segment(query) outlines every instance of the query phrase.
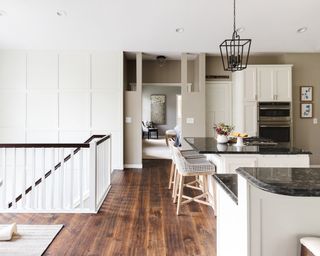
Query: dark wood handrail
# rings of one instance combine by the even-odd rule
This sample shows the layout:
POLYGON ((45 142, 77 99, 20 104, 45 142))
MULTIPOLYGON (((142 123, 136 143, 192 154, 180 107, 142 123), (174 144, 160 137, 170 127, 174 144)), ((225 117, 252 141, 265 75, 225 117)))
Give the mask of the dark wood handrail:
POLYGON ((35 143, 29 143, 25 144, 21 143, 17 143, 13 144, 0 144, 0 148, 88 148, 90 144, 86 143, 57 143, 59 144, 51 143, 35 143))
POLYGON ((94 139, 99 138, 103 138, 107 135, 93 135, 83 143, 6 143, 0 144, 0 148, 87 148, 89 147, 89 143, 94 139))
POLYGON ((111 137, 111 135, 107 135, 105 136, 101 139, 98 141, 97 140, 97 145, 101 144, 102 143, 108 139, 112 138, 111 137))
MULTIPOLYGON (((89 143, 93 140, 98 138, 102 138, 104 139, 109 136, 110 139, 110 135, 93 135, 83 143, 77 144, 54 144, 57 145, 89 145, 87 146, 79 146, 75 149, 73 153, 74 155, 78 153, 79 152, 81 148, 88 148, 90 144, 89 143)), ((45 173, 45 179, 51 175, 52 174, 52 170, 49 170, 49 171, 45 173)), ((25 190, 25 194, 27 194, 32 191, 32 186, 30 186, 25 190)), ((54 171, 61 167, 61 162, 60 162, 54 166, 54 171)), ((70 154, 64 158, 64 162, 66 162, 71 159, 71 154, 70 154)), ((42 182, 42 178, 40 178, 35 182, 35 186, 37 186, 42 182)), ((18 195, 15 200, 17 202, 21 200, 22 198, 22 194, 18 195)), ((17 144, 19 145, 52 145, 50 144, 17 144)), ((8 204, 8 208, 11 208, 13 204, 13 202, 11 202, 8 204)), ((16 144, 6 144, 9 145, 18 145, 16 144)), ((39 146, 38 148, 43 148, 43 146, 41 147, 39 146)), ((0 144, 1 145, 6 145, 4 144, 0 144)), ((14 147, 12 146, 12 148, 16 148, 14 147)), ((52 147, 47 147, 50 148, 52 147)))

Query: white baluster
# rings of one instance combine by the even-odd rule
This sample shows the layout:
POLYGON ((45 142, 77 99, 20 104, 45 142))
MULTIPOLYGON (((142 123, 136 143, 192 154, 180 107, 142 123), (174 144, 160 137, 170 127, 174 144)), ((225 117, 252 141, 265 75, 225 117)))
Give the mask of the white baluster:
POLYGON ((8 208, 7 195, 7 151, 5 147, 3 152, 4 156, 4 160, 3 173, 3 182, 2 187, 3 191, 2 194, 3 196, 2 201, 3 207, 4 209, 8 208))
POLYGON ((107 141, 104 141, 102 146, 103 150, 102 160, 103 166, 103 181, 102 186, 103 186, 102 188, 103 194, 106 189, 106 181, 107 175, 106 171, 107 173, 106 162, 106 155, 107 151, 106 149, 107 141))
POLYGON ((12 187, 12 205, 13 209, 16 209, 17 204, 16 201, 16 186, 17 182, 16 177, 16 148, 14 148, 13 161, 13 165, 14 169, 13 170, 12 187))
POLYGON ((108 186, 111 185, 111 173, 113 169, 112 168, 112 136, 111 134, 109 141, 109 145, 108 150, 109 148, 109 152, 108 156, 109 160, 108 167, 109 165, 108 180, 108 186))
POLYGON ((36 148, 33 148, 32 163, 32 171, 31 180, 32 184, 31 197, 31 202, 30 204, 33 209, 35 209, 37 206, 38 205, 37 201, 37 196, 35 184, 35 180, 36 166, 36 148))
POLYGON ((26 198, 25 189, 26 191, 26 183, 27 167, 27 150, 28 149, 24 148, 24 163, 22 175, 22 187, 21 191, 22 197, 22 206, 23 210, 25 208, 26 198))
POLYGON ((81 148, 79 152, 79 190, 80 206, 82 210, 83 208, 83 150, 85 149, 81 148))
POLYGON ((64 169, 65 165, 64 160, 64 148, 62 148, 61 151, 60 163, 61 163, 60 169, 58 169, 59 173, 59 190, 60 208, 62 209, 64 207, 63 198, 64 178, 63 180, 64 173, 64 169))
POLYGON ((42 203, 42 209, 45 209, 46 207, 46 187, 45 172, 46 174, 45 165, 45 148, 42 148, 42 175, 41 179, 42 179, 41 185, 42 197, 41 201, 42 203))
POLYGON ((51 209, 55 208, 54 207, 54 198, 55 192, 54 194, 55 190, 55 173, 56 175, 55 168, 55 148, 52 148, 52 152, 50 153, 52 153, 51 166, 51 209))
POLYGON ((71 155, 70 162, 70 184, 69 188, 70 194, 70 207, 72 210, 73 206, 73 178, 74 174, 73 176, 74 170, 74 151, 72 148, 71 150, 70 157, 71 155))

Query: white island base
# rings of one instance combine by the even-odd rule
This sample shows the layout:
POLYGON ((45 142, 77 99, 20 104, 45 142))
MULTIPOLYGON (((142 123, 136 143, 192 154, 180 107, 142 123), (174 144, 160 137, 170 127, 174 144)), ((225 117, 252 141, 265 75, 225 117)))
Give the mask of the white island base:
MULTIPOLYGON (((275 155, 269 154, 261 155, 263 154, 206 154, 208 160, 209 160, 216 165, 216 173, 235 173, 235 170, 240 167, 297 167, 310 167, 310 159, 309 154, 279 154, 275 155)), ((213 177, 208 177, 208 185, 209 191, 212 195, 216 194, 216 183, 213 177)), ((216 206, 216 202, 212 202, 215 211, 215 215, 217 215, 216 206)), ((216 196, 212 197, 216 199, 216 196)))
POLYGON ((307 236, 320 236, 320 197, 300 197, 280 195, 264 191, 247 182, 247 180, 238 174, 238 204, 234 201, 231 198, 221 186, 217 184, 217 256, 229 256, 233 255, 242 256, 300 256, 300 249, 299 238, 307 236))

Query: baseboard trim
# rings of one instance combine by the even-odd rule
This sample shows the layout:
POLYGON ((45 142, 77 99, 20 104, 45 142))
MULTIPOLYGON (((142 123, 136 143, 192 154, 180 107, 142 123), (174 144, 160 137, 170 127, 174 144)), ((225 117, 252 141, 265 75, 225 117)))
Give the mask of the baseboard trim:
POLYGON ((320 168, 320 165, 310 165, 310 168, 320 168))
POLYGON ((142 164, 124 164, 124 168, 129 168, 142 169, 143 168, 142 164))

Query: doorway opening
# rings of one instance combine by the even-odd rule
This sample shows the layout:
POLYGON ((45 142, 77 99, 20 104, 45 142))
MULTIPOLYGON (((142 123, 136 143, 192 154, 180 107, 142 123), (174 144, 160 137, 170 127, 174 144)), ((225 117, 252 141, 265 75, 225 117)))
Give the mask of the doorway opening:
POLYGON ((142 111, 141 115, 142 119, 142 159, 170 159, 171 157, 166 138, 173 137, 181 122, 181 63, 180 56, 177 56, 177 58, 165 56, 159 56, 151 54, 144 54, 143 56, 142 71, 142 111))

